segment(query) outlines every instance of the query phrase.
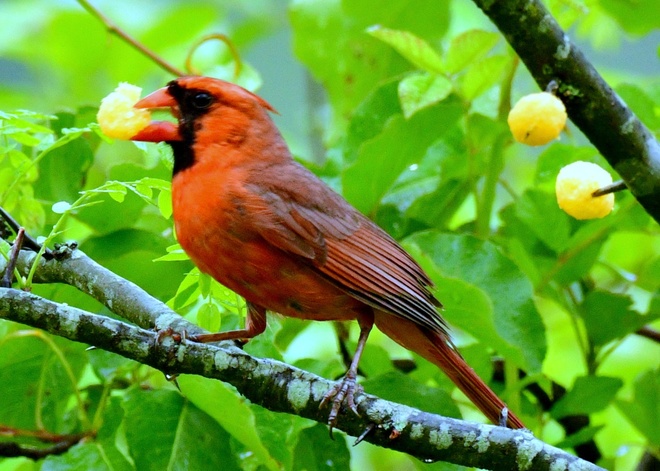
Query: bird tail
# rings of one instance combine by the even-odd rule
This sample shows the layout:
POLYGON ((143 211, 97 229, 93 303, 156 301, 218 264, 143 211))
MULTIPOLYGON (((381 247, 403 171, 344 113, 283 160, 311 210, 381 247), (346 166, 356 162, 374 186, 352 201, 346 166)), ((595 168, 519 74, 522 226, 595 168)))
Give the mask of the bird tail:
MULTIPOLYGON (((420 326, 409 320, 387 313, 375 311, 375 323, 379 330, 407 349, 417 353, 440 368, 489 420, 498 425, 503 412, 506 407, 504 403, 473 370, 449 343, 445 334, 431 331, 420 326)), ((507 419, 507 426, 514 429, 525 428, 520 419, 508 410, 507 419)))

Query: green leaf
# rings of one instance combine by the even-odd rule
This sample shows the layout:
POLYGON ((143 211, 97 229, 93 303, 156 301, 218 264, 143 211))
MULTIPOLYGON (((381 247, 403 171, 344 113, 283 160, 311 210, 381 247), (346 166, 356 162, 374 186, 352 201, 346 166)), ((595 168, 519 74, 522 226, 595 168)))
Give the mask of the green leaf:
MULTIPOLYGON (((458 279, 475 286, 486 294, 493 306, 493 319, 498 335, 518 351, 515 360, 532 371, 539 371, 546 351, 545 329, 538 313, 532 301, 533 292, 531 283, 511 260, 504 256, 496 246, 489 242, 465 235, 442 234, 434 230, 416 234, 406 240, 408 244, 416 246, 424 256, 428 258, 443 276, 458 279)), ((470 310, 470 299, 465 299, 466 309, 470 310)), ((439 280, 438 286, 443 282, 439 280)))
MULTIPOLYGON (((465 180, 452 180, 443 181, 432 193, 425 194, 416 199, 406 212, 405 216, 411 218, 415 221, 420 221, 430 228, 444 229, 448 227, 452 218, 463 204, 471 192, 472 188, 469 181, 465 180), (437 203, 442 200, 442 204, 437 203)), ((405 197, 405 194, 401 194, 401 198, 405 197)))
POLYGON ((123 202, 126 196, 127 192, 127 188, 123 185, 117 183, 115 184, 110 184, 106 186, 105 191, 113 200, 119 203, 123 202))
POLYGON ((637 0, 633 1, 621 0, 600 0, 600 4, 627 32, 639 35, 643 35, 648 33, 655 29, 660 28, 660 4, 655 0, 637 0))
POLYGON ((658 318, 660 313, 646 315, 642 315, 632 310, 632 299, 628 296, 602 291, 591 291, 587 296, 581 306, 581 312, 587 329, 587 333, 592 343, 597 347, 604 345, 613 340, 621 338, 635 331, 658 318))
POLYGON ((449 26, 450 18, 450 2, 438 2, 426 0, 393 0, 386 2, 377 2, 378 8, 374 8, 374 0, 341 0, 344 11, 361 23, 370 25, 377 24, 387 25, 393 29, 410 31, 421 37, 431 40, 442 38, 449 26))
POLYGON ((117 447, 117 431, 121 424, 124 415, 120 404, 121 399, 117 397, 111 397, 108 402, 103 414, 103 423, 94 440, 77 444, 65 453, 60 455, 49 455, 44 461, 41 469, 51 471, 68 471, 74 469, 83 469, 93 471, 127 471, 135 469, 134 467, 117 447))
POLYGON ((616 400, 616 405, 626 416, 634 427, 642 433, 649 441, 650 446, 655 447, 660 446, 660 427, 657 426, 660 422, 660 369, 655 369, 644 373, 637 378, 634 384, 634 399, 631 401, 616 400))
POLYGON ((556 179, 561 168, 571 163, 579 160, 596 163, 602 166, 603 160, 598 154, 597 150, 593 146, 584 147, 580 147, 559 143, 555 143, 551 145, 538 156, 534 182, 536 186, 541 186, 546 190, 554 192, 556 179))
POLYGON ((405 118, 408 119, 419 110, 444 100, 452 92, 452 83, 444 76, 425 73, 415 73, 404 78, 399 84, 398 91, 399 97, 405 118))
POLYGON ((118 373, 124 372, 138 366, 137 362, 128 359, 119 355, 99 349, 93 349, 87 353, 89 363, 97 377, 104 383, 110 383, 118 373))
MULTIPOLYGON (((250 407, 255 418, 257 428, 261 441, 268 450, 273 460, 277 462, 279 469, 284 470, 294 469, 292 466, 296 445, 298 441, 300 432, 308 427, 313 423, 311 420, 302 418, 294 415, 273 412, 252 403, 250 407)), ((259 458, 246 448, 247 453, 243 453, 243 456, 249 454, 252 462, 261 465, 259 458)), ((243 470, 251 469, 244 465, 243 470)), ((260 469, 265 468, 260 465, 260 469)))
POLYGON ((622 84, 616 87, 616 92, 635 113, 642 122, 648 127, 653 130, 660 130, 660 116, 656 113, 657 105, 649 95, 641 88, 632 84, 622 84))
POLYGON ((296 469, 310 471, 331 471, 335 470, 340 471, 350 469, 350 454, 347 446, 345 437, 342 435, 335 434, 332 441, 328 439, 328 431, 326 426, 319 424, 302 431, 299 436, 299 440, 294 452, 294 460, 292 469, 296 469))
POLYGON ((197 312, 197 324, 201 327, 211 332, 218 332, 220 328, 221 318, 220 310, 216 304, 212 302, 205 302, 197 312))
POLYGON ((462 33, 453 38, 445 56, 444 64, 444 68, 448 73, 453 74, 462 70, 481 58, 493 48, 500 38, 499 34, 482 30, 473 29, 462 33))
POLYGON ((121 453, 116 449, 105 447, 97 442, 86 442, 74 446, 64 454, 58 456, 50 455, 45 459, 41 468, 42 471, 67 471, 75 469, 90 471, 127 471, 135 469, 121 453))
POLYGON ((11 149, 7 154, 9 164, 14 168, 17 175, 20 175, 20 180, 27 182, 33 182, 38 177, 38 169, 34 162, 24 153, 14 149, 11 149))
POLYGON ((398 95, 399 79, 392 79, 380 85, 370 93, 366 97, 353 112, 348 127, 343 149, 347 163, 353 163, 357 157, 359 147, 365 142, 375 137, 381 133, 389 118, 402 112, 398 95))
POLYGON ((399 114, 389 119, 381 134, 360 146, 358 160, 344 172, 342 180, 345 198, 364 213, 370 213, 386 194, 404 169, 422 159, 430 145, 450 129, 458 119, 461 113, 461 105, 454 100, 447 99, 438 104, 419 111, 408 120, 399 114))
MULTIPOLYGON (((493 349, 506 358, 514 359, 518 364, 523 364, 525 360, 521 352, 502 337, 495 326, 494 307, 489 295, 478 287, 461 279, 442 275, 440 270, 434 265, 423 264, 424 269, 432 278, 436 286, 435 293, 443 304, 442 316, 448 321, 450 325, 463 330, 482 343, 493 349)), ((417 250, 413 249, 411 254, 416 255, 417 250)))
POLYGON ((277 462, 271 457, 258 434, 253 413, 243 397, 238 394, 235 389, 219 381, 192 375, 181 375, 178 380, 181 390, 190 401, 215 420, 225 430, 257 456, 261 464, 272 470, 279 470, 277 462))
POLYGON ((99 236, 91 237, 81 244, 82 249, 93 259, 119 275, 137 284, 154 296, 167 299, 175 292, 185 274, 193 265, 188 261, 177 261, 169 262, 167 269, 163 269, 163 265, 152 261, 163 254, 168 246, 172 244, 172 239, 146 229, 123 229, 99 236))
POLYGON ((36 430, 39 426, 36 421, 37 416, 42 417, 43 422, 41 426, 54 433, 65 433, 80 426, 76 418, 68 413, 71 408, 75 384, 72 380, 77 382, 86 362, 84 345, 57 338, 50 339, 60 350, 66 362, 65 366, 47 343, 37 337, 25 335, 13 338, 5 337, 4 342, 0 343, 0 395, 3 399, 3 407, 0 407, 0 423, 17 429, 36 430), (70 369, 74 378, 69 378, 66 367, 70 369))
POLYGON ((577 445, 588 442, 588 441, 592 440, 595 435, 604 428, 604 425, 597 425, 595 426, 588 426, 583 428, 567 437, 558 443, 554 444, 557 448, 565 449, 569 448, 573 448, 577 445))
POLYGON ((173 211, 172 206, 171 190, 167 189, 168 190, 162 190, 159 192, 157 202, 158 208, 163 218, 168 219, 172 216, 173 211))
POLYGON ((147 391, 134 388, 127 393, 123 405, 125 412, 125 433, 128 446, 136 468, 142 470, 165 470, 210 469, 241 470, 231 449, 229 435, 214 420, 176 392, 169 390, 155 390, 147 391))
POLYGON ((400 31, 389 29, 378 25, 368 28, 367 33, 391 46, 400 54, 419 69, 436 74, 442 74, 445 72, 441 58, 438 54, 427 42, 408 31, 400 31))
POLYGON ((643 263, 643 267, 640 271, 637 281, 637 285, 649 291, 654 291, 660 284, 660 256, 650 259, 643 263))
POLYGON ((364 31, 368 26, 380 21, 383 15, 390 17, 393 10, 404 11, 411 2, 407 0, 393 0, 387 4, 387 8, 371 9, 372 14, 366 23, 367 18, 357 18, 350 14, 362 5, 353 5, 356 1, 362 4, 364 0, 356 0, 345 4, 339 0, 298 0, 291 3, 290 10, 290 19, 293 32, 293 44, 296 55, 309 69, 316 79, 322 83, 327 91, 333 112, 332 116, 333 120, 328 130, 331 141, 341 136, 346 124, 346 118, 364 98, 377 84, 409 69, 409 65, 392 48, 368 36, 364 31))
POLYGON ((559 208, 555 196, 546 192, 532 189, 529 189, 516 203, 516 214, 519 219, 524 222, 533 233, 550 248, 556 252, 559 253, 565 249, 570 237, 571 228, 568 216, 559 208))
POLYGON ((617 378, 598 376, 587 376, 577 378, 572 388, 555 404, 551 410, 551 415, 556 419, 568 416, 590 414, 600 411, 610 404, 618 390, 622 387, 623 383, 621 379, 617 378))
POLYGON ((94 202, 100 202, 94 206, 81 208, 76 211, 74 215, 76 219, 88 225, 99 234, 107 234, 122 229, 133 227, 139 219, 140 215, 144 209, 145 203, 136 195, 132 193, 128 193, 125 187, 118 184, 116 190, 113 190, 114 198, 105 193, 98 193, 93 198, 94 202), (123 197, 126 196, 122 203, 117 200, 123 197))
POLYGON ((500 82, 502 79, 506 70, 510 65, 512 60, 509 56, 501 55, 497 55, 482 59, 471 65, 463 77, 461 78, 460 85, 461 94, 466 100, 471 101, 475 99, 500 82))
POLYGON ((603 245, 610 234, 617 226, 617 213, 614 217, 598 219, 586 222, 570 221, 579 228, 571 237, 566 245, 565 251, 557 261, 560 267, 554 276, 555 280, 563 285, 567 285, 574 281, 586 276, 596 261, 603 245))
POLYGON ((16 129, 7 129, 3 132, 6 136, 25 146, 33 147, 37 145, 41 142, 39 138, 32 135, 26 132, 16 129))
POLYGON ((189 258, 181 246, 177 243, 166 248, 167 254, 158 258, 154 259, 154 262, 167 261, 184 261, 189 260, 189 258))
POLYGON ((153 196, 153 191, 151 187, 143 182, 138 182, 134 187, 135 191, 147 199, 151 199, 153 196))
MULTIPOLYGON (((383 199, 383 204, 393 204, 400 212, 405 213, 405 218, 400 215, 401 222, 395 221, 394 226, 391 230, 394 235, 401 230, 401 237, 415 231, 417 222, 423 223, 426 227, 446 228, 451 218, 462 204, 472 188, 468 174, 469 168, 465 135, 457 124, 446 135, 431 145, 420 162, 405 169, 398 179, 393 189, 383 199), (403 223, 407 226, 402 228, 403 223)), ((379 210, 377 223, 381 224, 380 216, 383 211, 379 210)))

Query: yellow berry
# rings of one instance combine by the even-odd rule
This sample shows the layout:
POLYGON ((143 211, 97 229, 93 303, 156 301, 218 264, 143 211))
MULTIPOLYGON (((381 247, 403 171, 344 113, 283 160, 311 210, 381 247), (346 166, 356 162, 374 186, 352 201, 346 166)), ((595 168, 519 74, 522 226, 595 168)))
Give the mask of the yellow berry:
POLYGON ((581 220, 588 219, 601 218, 611 213, 614 203, 614 194, 609 194, 593 198, 592 193, 596 190, 612 183, 612 177, 608 172, 596 164, 588 162, 578 161, 563 167, 558 174, 556 182, 556 196, 560 208, 573 217, 581 220))
POLYGON ((511 131, 516 141, 532 146, 537 146, 546 144, 554 139, 558 138, 566 123, 567 117, 565 106, 559 98, 549 92, 540 92, 525 96, 519 100, 511 110, 508 117, 508 123, 511 131))
POLYGON ((98 122, 103 133, 109 137, 121 139, 129 139, 135 135, 149 124, 151 120, 150 112, 147 110, 134 108, 133 105, 139 100, 142 88, 123 82, 122 81, 116 89, 102 100, 97 116, 98 122))

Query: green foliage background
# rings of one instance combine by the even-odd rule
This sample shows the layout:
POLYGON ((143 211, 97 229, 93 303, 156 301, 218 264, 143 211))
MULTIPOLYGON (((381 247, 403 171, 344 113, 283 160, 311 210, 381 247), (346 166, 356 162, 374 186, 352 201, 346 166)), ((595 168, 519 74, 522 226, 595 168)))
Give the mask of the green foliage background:
MULTIPOLYGON (((247 62, 237 82, 267 97, 282 115, 275 117, 296 155, 357 207, 401 241, 431 274, 462 354, 484 379, 492 378, 492 354, 505 359, 504 379, 492 385, 540 439, 568 449, 593 439, 603 456, 600 465, 610 469, 633 469, 646 450, 660 455, 660 345, 633 333, 647 323, 659 327, 660 243, 658 227, 628 194, 618 194, 615 212, 603 220, 576 222, 558 209, 552 189, 559 167, 576 160, 589 160, 610 168, 572 124, 559 140, 539 149, 513 143, 505 119, 510 103, 536 88, 498 32, 470 2, 426 0, 347 0, 135 2, 94 2, 113 21, 170 62, 180 67, 191 44, 204 34, 221 31, 231 37, 247 62), (552 399, 554 382, 568 391, 543 412, 525 386, 536 384, 552 399), (589 415, 589 426, 568 437, 557 420, 581 414, 589 415), (525 379, 517 379, 516 368, 526 371, 525 379)), ((33 235, 54 236, 50 240, 77 240, 88 256, 141 286, 208 330, 238 326, 244 309, 239 298, 198 273, 174 243, 169 198, 170 159, 166 147, 105 141, 90 129, 98 104, 121 80, 137 84, 149 92, 172 78, 114 36, 73 1, 6 0, 0 4, 0 201, 33 235)), ((329 442, 326 427, 251 405, 227 385, 197 377, 180 377, 180 393, 157 372, 117 356, 0 320, 0 426, 63 434, 96 431, 96 435, 63 454, 35 462, 22 458, 0 460, 0 470, 109 469, 452 469, 447 464, 430 464, 365 444, 350 449, 343 435, 329 442)), ((656 135, 660 129, 660 66, 657 48, 660 6, 657 1, 578 0, 547 2, 558 19, 589 51, 600 71, 656 135), (636 66, 628 50, 647 52, 636 66)), ((362 362, 367 391, 432 412, 478 420, 480 416, 435 368, 416 357, 417 369, 406 375, 395 369, 390 359, 413 357, 375 332, 362 362)), ((245 347, 250 353, 284 360, 330 378, 344 372, 332 325, 272 318, 268 331, 245 347)), ((204 45, 193 60, 203 74, 232 80, 233 62, 220 43, 204 45)), ((99 305, 67 286, 33 286, 34 293, 107 315, 99 305)), ((20 442, 40 446, 33 439, 21 437, 20 442)))

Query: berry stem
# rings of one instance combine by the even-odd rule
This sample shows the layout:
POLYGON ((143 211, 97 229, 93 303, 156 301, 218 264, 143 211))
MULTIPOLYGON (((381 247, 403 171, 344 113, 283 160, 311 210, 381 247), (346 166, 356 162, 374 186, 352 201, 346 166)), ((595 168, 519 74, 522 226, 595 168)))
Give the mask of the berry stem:
POLYGON ((601 188, 600 188, 592 193, 592 197, 598 197, 628 189, 627 184, 623 180, 619 180, 612 183, 601 188))

